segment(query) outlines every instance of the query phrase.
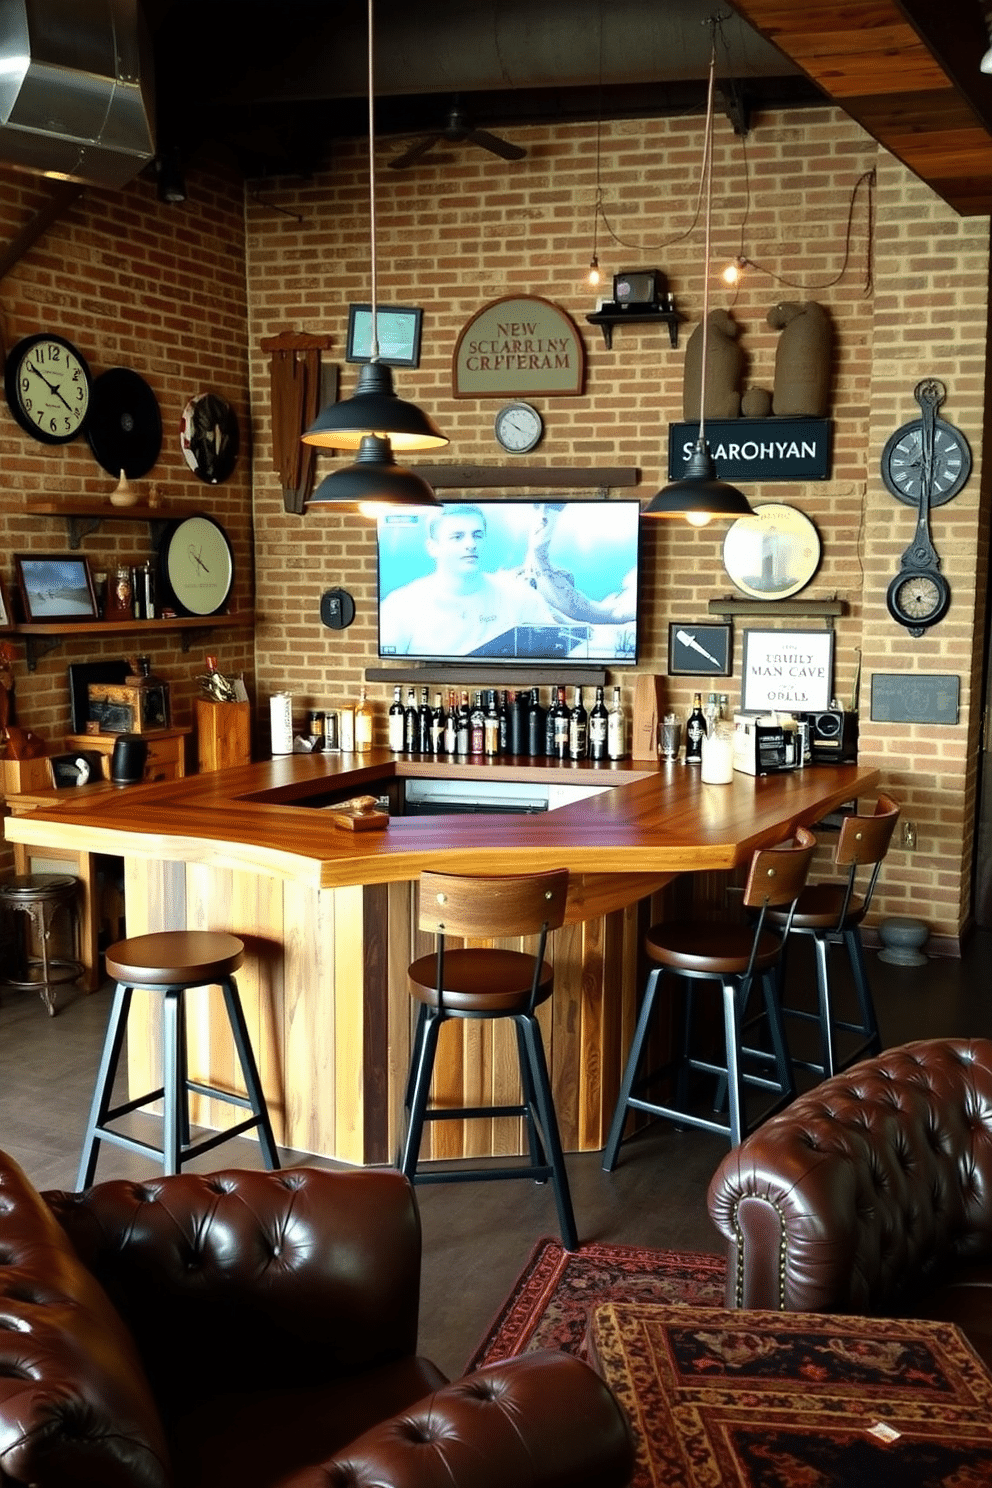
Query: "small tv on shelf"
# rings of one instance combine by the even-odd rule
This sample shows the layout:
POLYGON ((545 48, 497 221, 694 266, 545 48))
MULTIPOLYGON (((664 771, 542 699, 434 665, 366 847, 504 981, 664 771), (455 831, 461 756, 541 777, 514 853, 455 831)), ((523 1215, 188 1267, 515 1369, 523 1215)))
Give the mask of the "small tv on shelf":
POLYGON ((470 657, 529 663, 628 665, 637 661, 640 506, 636 500, 581 500, 543 501, 502 499, 445 503, 443 507, 395 509, 378 517, 379 657, 402 658, 446 662, 470 657))

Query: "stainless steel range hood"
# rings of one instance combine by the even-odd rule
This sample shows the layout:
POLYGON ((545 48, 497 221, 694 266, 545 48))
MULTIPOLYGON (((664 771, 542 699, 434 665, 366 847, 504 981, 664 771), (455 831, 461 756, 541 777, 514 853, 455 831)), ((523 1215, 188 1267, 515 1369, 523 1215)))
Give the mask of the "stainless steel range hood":
POLYGON ((35 174, 109 187, 121 187, 134 177, 154 155, 154 96, 151 57, 137 0, 0 0, 0 161, 35 174))

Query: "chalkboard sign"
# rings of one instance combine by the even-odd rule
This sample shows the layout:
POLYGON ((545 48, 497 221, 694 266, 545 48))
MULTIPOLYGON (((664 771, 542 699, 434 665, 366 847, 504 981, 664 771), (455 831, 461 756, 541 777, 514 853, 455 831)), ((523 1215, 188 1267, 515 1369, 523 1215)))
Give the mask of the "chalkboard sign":
POLYGON ((960 680, 958 676, 944 675, 909 674, 874 674, 872 678, 870 716, 872 721, 956 725, 959 720, 959 702, 960 680))

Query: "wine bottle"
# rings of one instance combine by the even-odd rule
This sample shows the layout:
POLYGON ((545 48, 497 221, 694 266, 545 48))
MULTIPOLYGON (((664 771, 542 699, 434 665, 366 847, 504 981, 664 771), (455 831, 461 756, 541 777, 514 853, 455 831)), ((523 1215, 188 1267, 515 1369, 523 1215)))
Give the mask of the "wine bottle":
POLYGON ((431 717, 431 752, 436 756, 441 756, 445 751, 445 740, 446 718, 442 700, 442 695, 439 690, 435 695, 435 702, 431 717))
POLYGON ((552 729, 552 745, 555 759, 568 759, 568 705, 565 700, 565 687, 559 687, 555 698, 554 713, 554 723, 552 729))
POLYGON ((418 727, 419 723, 415 695, 413 688, 408 688, 404 717, 404 738, 403 745, 404 753, 411 754, 416 753, 418 740, 418 727))
POLYGON ((627 724, 626 715, 621 700, 621 687, 615 684, 613 691, 613 699, 608 713, 607 752, 609 759, 616 760, 625 758, 627 750, 627 724))
POLYGON ((536 687, 531 690, 530 703, 527 718, 527 754, 533 758, 546 754, 546 712, 540 700, 540 690, 536 687))
POLYGON ((515 691, 509 710, 509 754, 513 756, 523 756, 528 754, 528 733, 527 720, 529 699, 523 691, 515 691))
POLYGON ((574 691, 573 706, 569 714, 568 750, 570 759, 575 760, 585 759, 588 749, 588 716, 583 701, 581 687, 576 687, 574 691))
POLYGON ((467 691, 462 691, 461 698, 457 714, 456 735, 456 752, 460 757, 469 755, 470 739, 470 711, 467 691))
POLYGON ((444 737, 444 753, 449 757, 453 757, 457 751, 457 712, 453 690, 449 689, 448 698, 448 706, 445 720, 444 737))
POLYGON ((484 752, 487 757, 495 757, 499 751, 499 718, 496 705, 496 693, 491 689, 487 692, 484 715, 484 752))
POLYGON ((367 699, 365 687, 361 687, 358 705, 355 711, 355 752, 363 753, 371 751, 373 742, 373 715, 371 707, 367 699))
POLYGON ((504 689, 499 692, 497 707, 497 751, 499 755, 504 756, 510 753, 510 716, 507 691, 504 689))
POLYGON ((401 686, 394 686, 394 698, 387 715, 388 737, 388 748, 394 752, 402 754, 404 746, 404 711, 401 696, 401 686))
POLYGON ((595 702, 589 716, 588 726, 589 752, 590 758, 595 761, 603 761, 607 756, 607 743, 608 715, 604 700, 604 688, 597 685, 595 702))
POLYGON ((481 690, 474 693, 472 710, 470 716, 470 742, 469 751, 471 755, 482 755, 484 748, 484 715, 481 690))
POLYGON ((687 720, 686 731, 685 760, 689 763, 700 763, 702 758, 702 741, 707 732, 706 722, 701 703, 701 694, 697 692, 694 696, 693 707, 687 720))
POLYGON ((420 704, 418 710, 417 739, 417 749, 419 753, 426 755, 431 753, 431 710, 429 704, 429 691, 427 687, 422 687, 420 704))

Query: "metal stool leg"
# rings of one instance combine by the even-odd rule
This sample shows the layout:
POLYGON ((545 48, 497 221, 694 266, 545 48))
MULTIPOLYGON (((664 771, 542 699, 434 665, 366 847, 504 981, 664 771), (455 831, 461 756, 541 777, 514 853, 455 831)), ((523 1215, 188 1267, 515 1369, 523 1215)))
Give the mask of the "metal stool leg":
POLYGON ((862 1029, 867 1042, 858 1052, 857 1058, 874 1055, 881 1052, 881 1037, 866 967, 859 926, 843 931, 843 940, 847 950, 862 1020, 862 1029))
POLYGON ((833 1031, 833 1019, 829 983, 829 972, 828 959, 831 945, 825 936, 816 933, 813 938, 815 951, 821 1046, 821 1057, 824 1079, 835 1075, 835 1055, 833 1031))
POLYGON ((181 1036, 184 1031, 185 1021, 182 1015, 183 989, 169 988, 164 991, 162 1005, 162 1039, 163 1101, 163 1172, 168 1175, 177 1173, 181 1168, 183 1149, 181 1113, 187 1108, 187 1092, 185 1086, 180 1089, 180 1076, 185 1064, 184 1052, 181 1048, 181 1036))
POLYGON ((117 983, 114 995, 84 1137, 76 1184, 77 1192, 91 1186, 96 1168, 99 1141, 98 1128, 105 1123, 111 1104, 113 1088, 124 1040, 132 993, 132 988, 117 983))
MULTIPOLYGON (((548 1163, 535 1115, 537 1101, 526 1042, 520 1024, 514 1019, 524 1104, 526 1108, 525 1115, 529 1155, 533 1167, 547 1167, 548 1163)), ((539 1182, 546 1182, 546 1178, 542 1177, 539 1182)))
POLYGON ((268 1111, 249 1037, 235 978, 230 975, 221 985, 234 1040, 253 1115, 256 1117, 260 1144, 266 1166, 270 1170, 278 1170, 281 1165, 277 1151, 268 1111))
POLYGON ((607 1172, 614 1171, 627 1114, 628 1104, 636 1077, 641 1054, 652 1017, 656 992, 661 968, 655 968, 650 973, 620 1088, 602 1163, 603 1170, 607 1172))
POLYGON ((567 1175, 554 1106, 540 1025, 534 1015, 520 1015, 515 1019, 523 1034, 538 1112, 538 1117, 543 1130, 545 1145, 552 1170, 552 1179, 563 1244, 568 1251, 578 1250, 578 1241, 567 1175))
POLYGON ((428 1009, 423 1025, 419 1048, 415 1052, 415 1069, 413 1073, 412 1092, 407 1130, 399 1168, 409 1180, 413 1181, 416 1173, 425 1117, 429 1096, 439 1031, 443 1018, 436 1010, 428 1009))

